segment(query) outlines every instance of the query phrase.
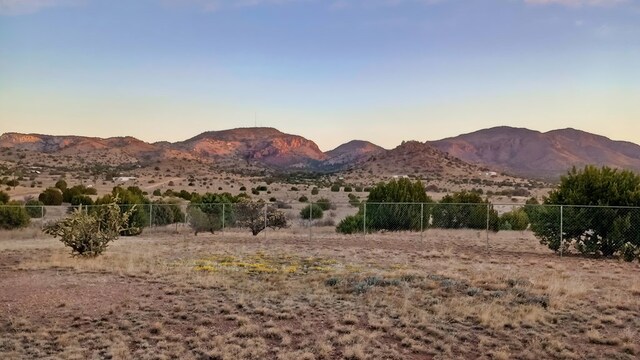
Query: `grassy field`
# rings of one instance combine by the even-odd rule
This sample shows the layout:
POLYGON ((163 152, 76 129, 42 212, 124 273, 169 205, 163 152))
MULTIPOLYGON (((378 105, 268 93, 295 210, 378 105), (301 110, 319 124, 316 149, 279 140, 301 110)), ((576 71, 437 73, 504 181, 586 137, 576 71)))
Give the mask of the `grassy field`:
POLYGON ((194 236, 186 231, 151 230, 136 238, 122 238, 113 243, 105 255, 95 259, 73 259, 58 241, 41 236, 36 230, 0 234, 0 359, 64 358, 69 359, 321 359, 538 359, 545 358, 588 359, 636 359, 640 354, 640 264, 575 257, 560 258, 541 245, 529 233, 505 232, 491 234, 488 252, 484 232, 428 230, 422 239, 414 234, 392 233, 351 237, 328 233, 312 240, 303 233, 284 232, 255 237, 245 232, 194 236))

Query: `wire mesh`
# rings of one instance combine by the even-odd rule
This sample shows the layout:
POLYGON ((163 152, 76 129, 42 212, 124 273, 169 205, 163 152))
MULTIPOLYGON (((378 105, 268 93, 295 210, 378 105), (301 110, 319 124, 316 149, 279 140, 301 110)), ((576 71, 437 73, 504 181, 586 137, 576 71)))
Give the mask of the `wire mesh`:
MULTIPOLYGON (((542 243, 558 253, 577 252, 590 255, 610 256, 619 253, 625 247, 640 248, 640 207, 626 207, 508 204, 390 203, 351 202, 347 203, 310 203, 256 202, 187 204, 175 202, 169 203, 125 204, 119 205, 123 212, 134 207, 134 211, 129 224, 142 230, 148 228, 219 235, 260 235, 267 239, 271 237, 293 237, 301 239, 318 240, 348 235, 366 237, 373 234, 407 238, 418 237, 428 242, 430 232, 444 230, 474 230, 479 238, 483 233, 489 247, 492 235, 498 232, 530 232, 542 243)), ((46 223, 60 219, 75 211, 95 212, 102 205, 78 206, 67 205, 55 206, 29 205, 0 205, 0 228, 5 230, 24 225, 17 216, 28 216, 31 227, 42 227, 46 223)), ((139 235, 139 231, 125 235, 139 235)))

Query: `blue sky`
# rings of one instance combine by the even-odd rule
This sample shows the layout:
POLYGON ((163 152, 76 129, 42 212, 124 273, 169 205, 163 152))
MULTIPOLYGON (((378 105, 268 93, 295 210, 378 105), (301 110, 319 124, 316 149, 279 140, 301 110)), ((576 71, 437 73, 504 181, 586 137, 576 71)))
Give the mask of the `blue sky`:
POLYGON ((618 139, 640 143, 640 3, 630 0, 221 0, 0 0, 0 132, 10 131, 101 136, 132 135, 147 141, 183 140, 204 131, 260 125, 311 138, 325 151, 351 139, 365 139, 391 149, 404 140, 431 140, 499 125, 521 126, 543 131, 570 126, 618 139))

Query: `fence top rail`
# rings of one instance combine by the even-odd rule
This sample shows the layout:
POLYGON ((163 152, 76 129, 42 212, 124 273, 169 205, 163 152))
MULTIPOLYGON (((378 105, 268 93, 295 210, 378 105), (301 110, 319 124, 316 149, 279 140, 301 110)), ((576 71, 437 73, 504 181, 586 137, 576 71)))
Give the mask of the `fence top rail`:
MULTIPOLYGON (((610 206, 606 205, 552 204, 529 204, 507 203, 449 203, 427 202, 369 202, 365 201, 359 204, 374 205, 418 205, 441 206, 477 206, 481 207, 492 206, 525 207, 553 207, 576 208, 591 208, 614 209, 619 209, 640 210, 640 206, 610 206)), ((118 204, 118 206, 160 207, 167 206, 178 206, 182 207, 187 206, 236 206, 240 203, 168 203, 164 204, 144 203, 138 204, 118 204)), ((91 205, 73 205, 69 204, 53 205, 37 205, 15 204, 0 204, 0 207, 15 207, 38 208, 44 207, 47 208, 63 208, 76 207, 90 208, 107 206, 109 204, 91 205)), ((296 204, 305 205, 320 204, 323 202, 287 202, 287 205, 296 204)), ((355 206, 348 202, 330 202, 334 205, 355 206)), ((277 206, 277 203, 265 202, 264 205, 271 206, 277 206)))

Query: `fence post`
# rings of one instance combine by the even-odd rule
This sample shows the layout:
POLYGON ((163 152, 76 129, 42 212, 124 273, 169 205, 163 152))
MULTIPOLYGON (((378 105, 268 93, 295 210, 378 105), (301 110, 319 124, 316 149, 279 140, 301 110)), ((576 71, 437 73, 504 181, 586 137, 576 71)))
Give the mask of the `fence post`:
POLYGON ((421 240, 423 240, 424 221, 424 203, 421 203, 420 221, 420 228, 421 240))
POLYGON ((42 218, 44 222, 45 211, 45 207, 43 206, 45 205, 41 206, 41 220, 42 218))
POLYGON ((311 242, 312 238, 312 221, 313 211, 312 213, 313 205, 315 205, 311 202, 309 206, 309 220, 308 224, 309 228, 309 239, 311 242))
POLYGON ((563 254, 564 243, 563 230, 563 205, 560 205, 560 255, 562 258, 563 254))
POLYGON ((486 228, 486 249, 488 253, 489 251, 489 236, 490 218, 490 204, 488 201, 487 205, 486 228))
POLYGON ((366 208, 367 208, 366 204, 367 204, 365 200, 363 207, 363 237, 366 238, 366 208))
POLYGON ((222 206, 222 232, 224 235, 225 227, 225 204, 223 201, 222 206))
POLYGON ((149 205, 150 209, 149 216, 149 227, 151 228, 153 225, 153 204, 150 203, 149 205))
POLYGON ((264 218, 264 235, 266 241, 267 237, 267 233, 268 217, 268 211, 267 213, 268 208, 268 204, 265 203, 264 218))

